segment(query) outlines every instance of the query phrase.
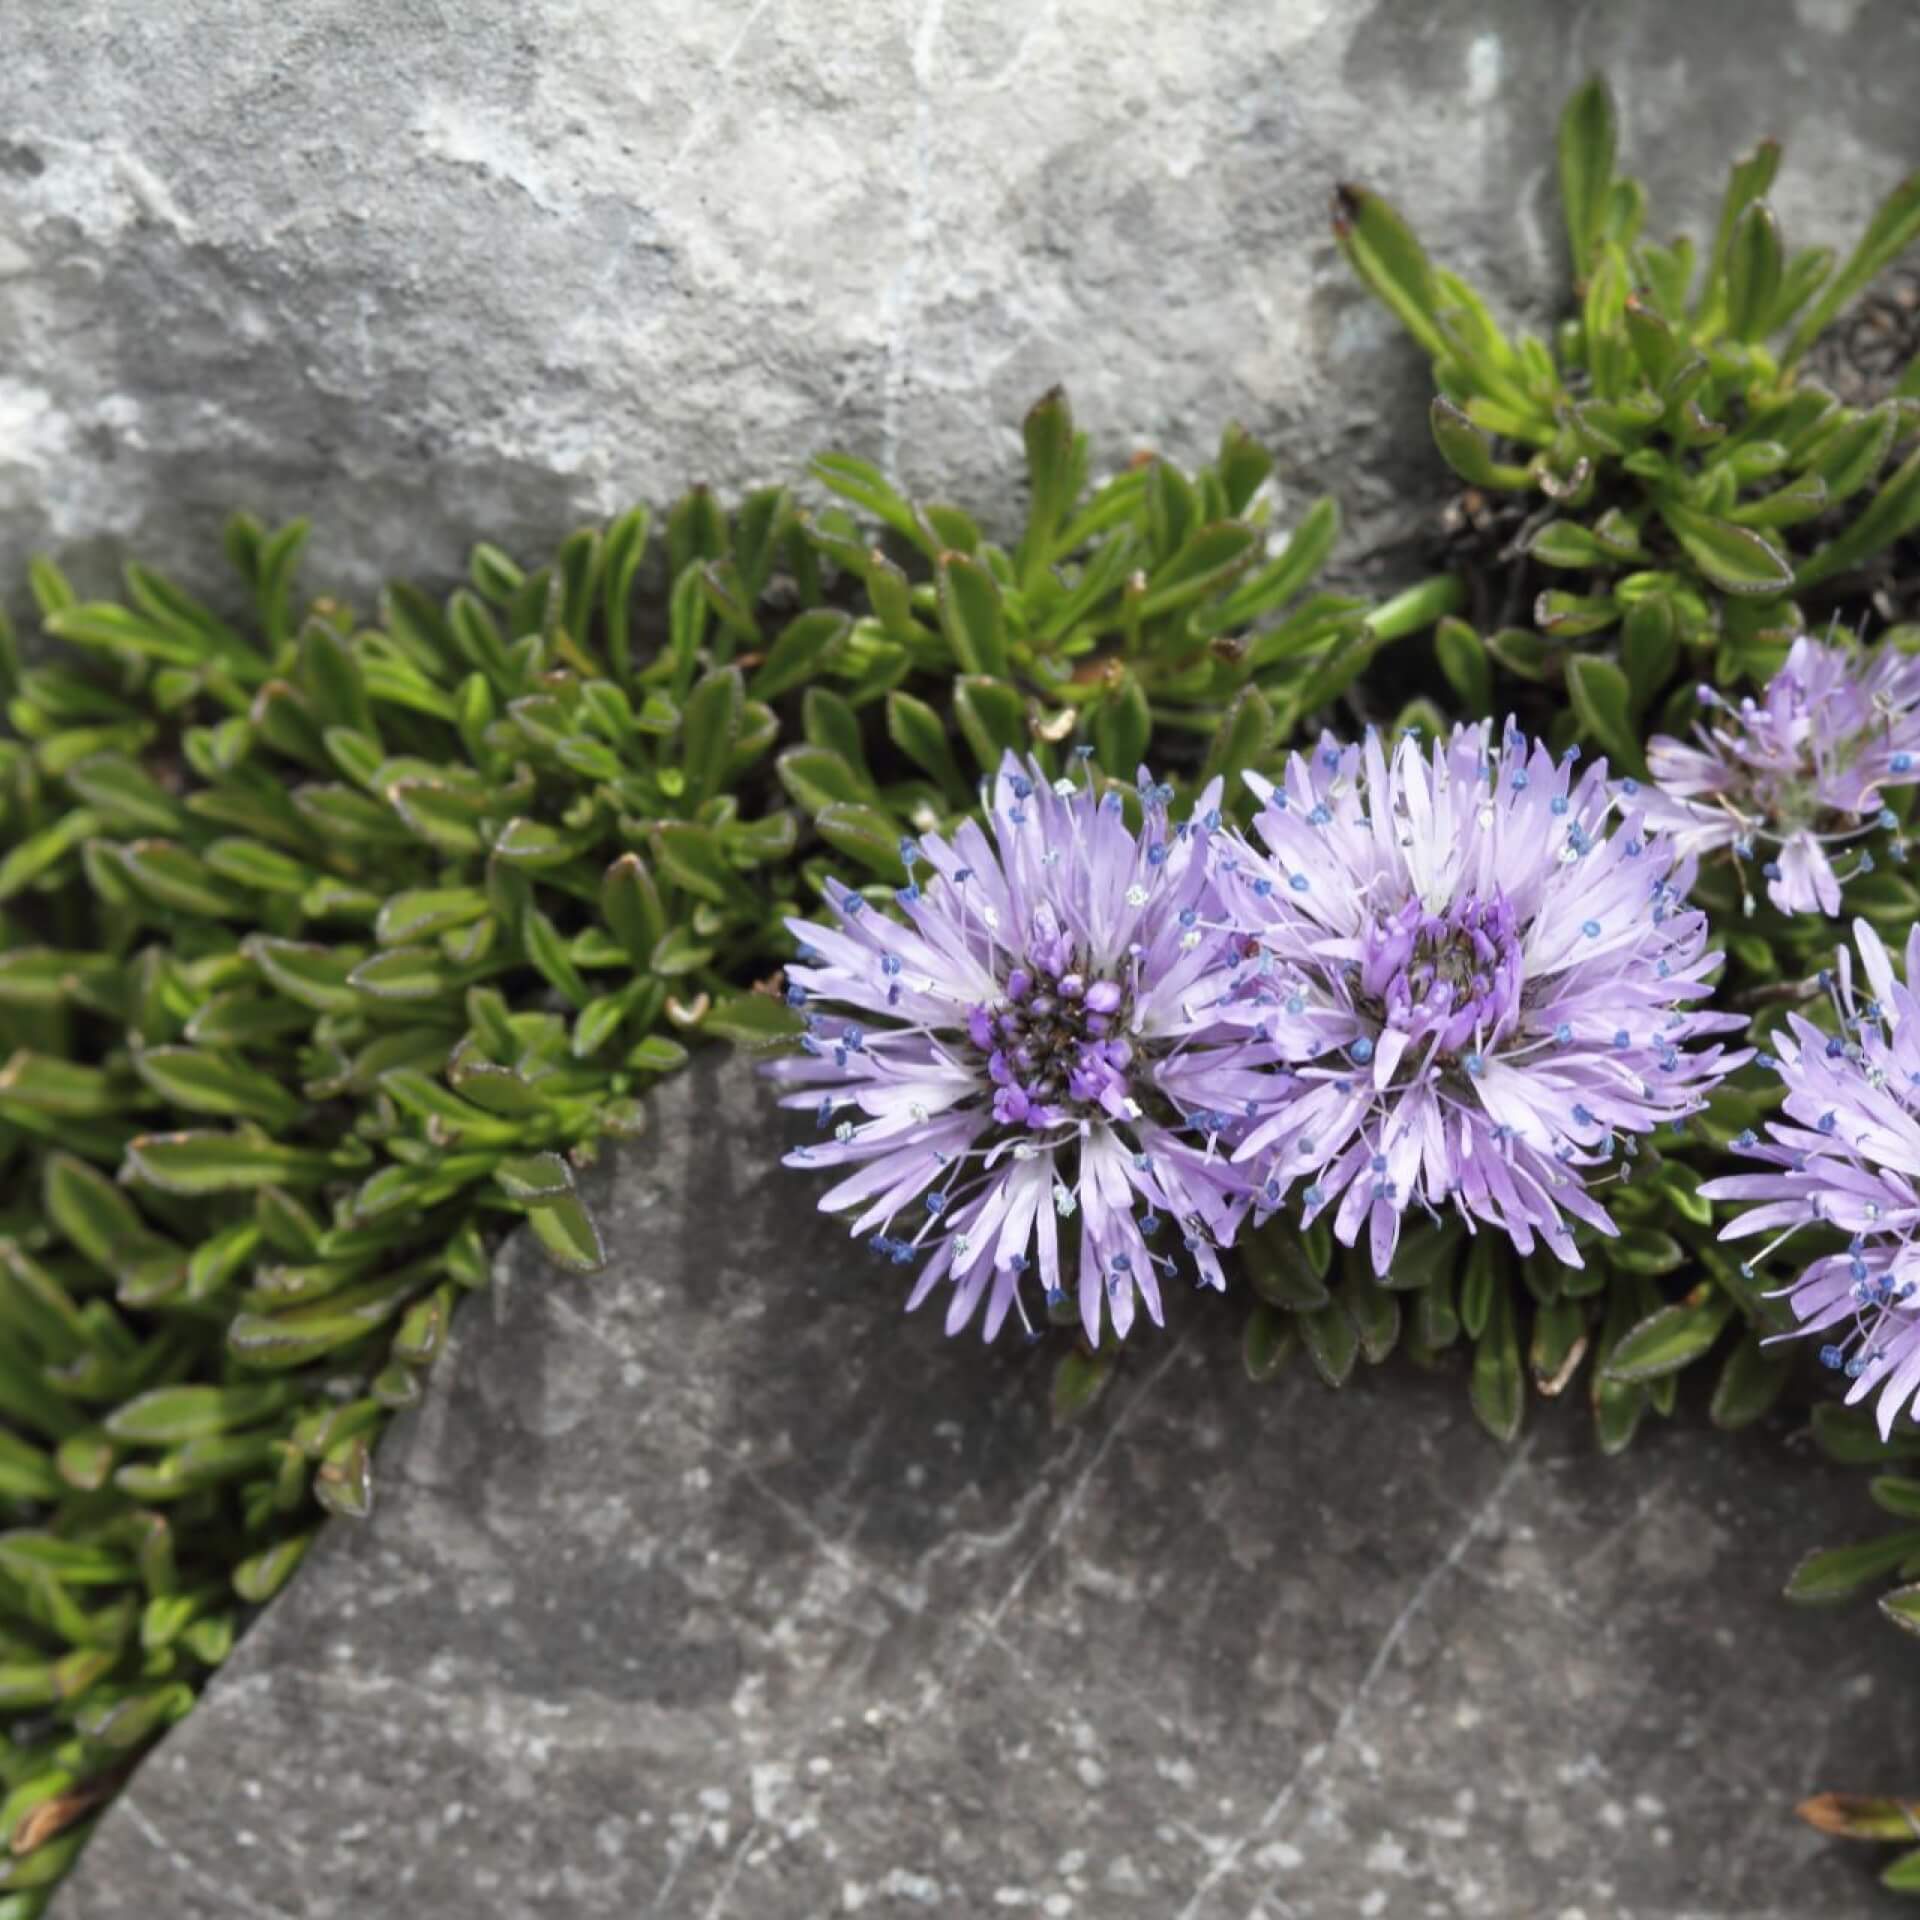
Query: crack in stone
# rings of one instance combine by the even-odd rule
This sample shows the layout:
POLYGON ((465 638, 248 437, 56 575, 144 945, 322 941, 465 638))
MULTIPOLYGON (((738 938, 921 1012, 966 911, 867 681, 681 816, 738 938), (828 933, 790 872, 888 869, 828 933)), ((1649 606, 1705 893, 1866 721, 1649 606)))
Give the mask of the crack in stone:
POLYGON ((729 74, 761 19, 779 0, 759 0, 722 53, 698 98, 686 132, 663 172, 662 182, 673 179, 706 135, 710 120, 708 104, 717 94, 720 82, 729 74))
POLYGON ((1176 1920, 1197 1920, 1215 1889, 1234 1869, 1250 1844, 1275 1826, 1303 1785, 1338 1751, 1408 1628, 1423 1610, 1442 1580, 1453 1572, 1490 1522, 1495 1519, 1530 1458, 1538 1436, 1531 1433, 1516 1451, 1487 1496, 1468 1517, 1465 1526, 1421 1580, 1385 1632, 1352 1695, 1344 1705, 1326 1739, 1309 1748, 1294 1771, 1254 1825, 1223 1847, 1176 1920))
MULTIPOLYGON (((1076 1516, 1081 1503, 1111 1449, 1183 1351, 1188 1337, 1184 1332, 1169 1343, 1166 1353, 1144 1380, 1133 1397, 1113 1419, 1082 1470, 1060 1499, 1055 1516, 1039 1546, 1024 1562, 998 1603, 984 1617, 968 1616, 981 1635, 998 1641, 1000 1624, 1042 1562, 1051 1553, 1076 1516)), ((975 1660, 984 1639, 977 1639, 948 1672, 934 1675, 914 1712, 916 1721, 924 1720, 937 1710, 975 1660)))
POLYGON ((220 1901, 227 1911, 243 1914, 250 1920, 295 1920, 285 1908, 254 1905, 234 1905, 231 1887, 214 1878, 173 1845, 162 1830, 145 1814, 132 1792, 121 1796, 116 1806, 117 1814, 131 1822, 154 1851, 169 1862, 185 1879, 220 1901))
POLYGON ((724 1877, 717 1888, 713 1899, 706 1911, 705 1920, 721 1920, 748 1853, 761 1830, 759 1821, 751 1822, 730 1860, 724 1877))
POLYGON ((915 302, 922 268, 934 234, 931 213, 933 102, 930 92, 946 0, 923 0, 912 39, 910 68, 913 84, 912 154, 908 177, 906 250, 901 266, 885 295, 885 308, 889 318, 883 402, 882 433, 885 469, 890 479, 897 477, 900 440, 900 412, 912 370, 915 302))

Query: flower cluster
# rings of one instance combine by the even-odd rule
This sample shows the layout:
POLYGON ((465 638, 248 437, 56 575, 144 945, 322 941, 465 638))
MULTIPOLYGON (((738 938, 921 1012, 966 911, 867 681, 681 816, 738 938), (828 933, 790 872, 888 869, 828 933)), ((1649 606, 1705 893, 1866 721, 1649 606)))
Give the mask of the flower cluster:
POLYGON ((949 1284, 948 1329, 968 1325, 983 1302, 989 1339, 1013 1313, 1031 1327, 1026 1275, 1057 1305, 1069 1282, 1061 1232, 1078 1217, 1078 1312, 1089 1338, 1128 1331, 1139 1305, 1158 1323, 1176 1235, 1204 1283, 1221 1284, 1218 1254, 1250 1209, 1268 1214, 1298 1186, 1304 1219, 1332 1208, 1335 1235, 1351 1246, 1365 1231, 1376 1271, 1389 1270, 1406 1210, 1443 1208, 1578 1264, 1569 1218, 1614 1231, 1592 1189, 1643 1133, 1698 1110, 1715 1081, 1748 1057, 1711 1041, 1743 1020, 1704 1008, 1717 958, 1686 895, 1692 869, 1619 805, 1598 765, 1583 774, 1515 733, 1476 726, 1436 746, 1333 743, 1292 761, 1280 786, 1254 778, 1259 845, 1222 829, 1217 782, 1178 826, 1143 773, 1141 830, 1128 828, 1121 797, 1008 758, 987 795, 988 822, 902 845, 912 875, 892 915, 836 885, 832 927, 798 922, 789 997, 808 1012, 801 1052, 772 1069, 829 1138, 793 1151, 788 1164, 848 1169, 821 1201, 893 1260, 922 1263, 910 1305, 949 1284))
MULTIPOLYGON (((1872 869, 1872 854, 1860 846, 1847 873, 1835 869, 1833 852, 1899 824, 1881 800, 1884 788, 1920 781, 1920 657, 1884 645, 1865 652, 1800 636, 1760 697, 1731 701, 1704 683, 1697 691, 1703 714, 1693 746, 1661 734, 1650 741, 1647 758, 1655 789, 1642 793, 1632 780, 1619 783, 1625 804, 1639 806, 1649 826, 1669 835, 1684 855, 1729 848, 1736 862, 1758 859, 1769 899, 1781 912, 1838 914, 1843 880, 1872 869)), ((1741 868, 1746 912, 1755 908, 1741 868)))
POLYGON ((1705 915, 1685 904, 1692 870, 1632 812, 1609 833, 1615 802, 1600 764, 1583 772, 1510 729, 1498 743, 1488 725, 1462 728, 1426 753, 1409 737, 1389 754, 1378 738, 1294 756, 1280 785, 1259 782, 1258 846, 1238 839, 1217 863, 1230 914, 1257 935, 1264 955, 1254 991, 1235 1008, 1291 1071, 1235 1151, 1257 1177, 1259 1207, 1274 1209, 1298 1183, 1307 1220, 1331 1207, 1335 1236, 1350 1246, 1366 1231, 1375 1272, 1387 1273, 1408 1207, 1435 1214, 1443 1205, 1504 1232, 1524 1255, 1539 1239, 1561 1262, 1580 1263, 1568 1216, 1611 1234, 1614 1224, 1591 1188, 1640 1135, 1699 1110, 1716 1080, 1749 1057, 1709 1042, 1745 1020, 1704 1008, 1719 955, 1708 948, 1705 915))
POLYGON ((1202 1282, 1222 1285, 1219 1255, 1247 1209, 1245 1185, 1229 1159, 1268 1061, 1220 1012, 1239 990, 1241 944, 1223 923, 1208 857, 1220 796, 1217 782, 1177 828, 1166 816, 1170 793, 1142 781, 1143 830, 1129 829, 1120 792, 1099 795, 1090 778, 1050 783, 1038 766, 1007 758, 986 799, 991 834, 969 820, 952 838, 903 843, 911 878, 892 917, 837 885, 828 894, 837 925, 791 923, 802 957, 789 971, 789 999, 809 1010, 801 1054, 774 1064, 790 1105, 813 1109, 828 1139, 790 1153, 788 1165, 849 1168, 820 1205, 857 1211, 852 1230, 898 1262, 922 1262, 910 1306, 947 1282, 949 1332, 965 1327, 984 1300, 984 1335, 992 1339, 1012 1312, 1033 1325, 1024 1286, 1030 1274, 1048 1305, 1062 1304, 1071 1271, 1086 1335, 1126 1334, 1139 1307, 1160 1322, 1163 1283, 1182 1244, 1202 1282), (1063 1259, 1061 1238, 1078 1232, 1077 1262, 1063 1259))
POLYGON ((1848 1377, 1850 1404, 1878 1392, 1878 1419, 1883 1436, 1920 1390, 1920 1092, 1920 1003, 1911 986, 1920 959, 1920 927, 1909 936, 1903 983, 1871 926, 1856 920, 1854 931, 1868 992, 1859 992, 1847 949, 1828 980, 1841 1030, 1832 1035, 1796 1013, 1772 1042, 1768 1058, 1783 1082, 1785 1119, 1769 1123, 1765 1141, 1749 1131, 1734 1143, 1768 1170, 1717 1178, 1700 1189, 1710 1199, 1752 1203, 1721 1234, 1727 1240, 1774 1232, 1775 1236, 1747 1270, 1797 1235, 1811 1232, 1823 1245, 1785 1291, 1803 1333, 1825 1333, 1820 1359, 1848 1377))

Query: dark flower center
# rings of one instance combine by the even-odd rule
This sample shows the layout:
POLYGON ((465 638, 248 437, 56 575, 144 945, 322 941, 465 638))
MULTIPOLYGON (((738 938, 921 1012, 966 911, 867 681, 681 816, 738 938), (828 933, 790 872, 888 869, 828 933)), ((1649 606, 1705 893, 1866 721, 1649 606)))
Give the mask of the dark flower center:
POLYGON ((994 1113, 999 1122, 1039 1130, 1060 1124, 1088 1106, 1116 1110, 1125 1098, 1132 1048, 1123 1035, 1127 993, 1120 981, 1083 973, 1069 953, 1052 972, 1030 954, 1030 964, 1014 966, 1007 977, 1004 1001, 996 1007, 974 1007, 967 1028, 995 1086, 994 1113))
POLYGON ((1502 892, 1466 896, 1440 914, 1431 913, 1417 900, 1409 900, 1397 912, 1376 919, 1366 931, 1360 973, 1361 997, 1384 1025, 1419 1039, 1438 1038, 1438 1050, 1447 1055, 1492 1039, 1512 1018, 1519 1005, 1524 974, 1516 915, 1502 892))

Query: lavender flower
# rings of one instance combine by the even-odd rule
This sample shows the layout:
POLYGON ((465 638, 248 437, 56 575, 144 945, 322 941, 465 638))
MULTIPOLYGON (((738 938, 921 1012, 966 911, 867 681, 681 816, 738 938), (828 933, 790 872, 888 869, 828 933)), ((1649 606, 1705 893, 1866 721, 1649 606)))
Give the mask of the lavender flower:
POLYGON ((1920 1154, 1920 1006, 1911 985, 1920 959, 1920 927, 1908 936, 1904 983, 1896 978, 1885 948, 1868 923, 1856 919, 1853 930, 1870 995, 1857 996, 1849 952, 1839 951, 1837 977, 1827 976, 1840 1018, 1841 1033, 1831 1035, 1797 1013, 1770 1044, 1784 1088, 1784 1120, 1769 1122, 1765 1142, 1749 1131, 1734 1143, 1769 1170, 1718 1178, 1700 1189, 1710 1199, 1754 1202, 1721 1232, 1724 1240, 1778 1230, 1777 1237, 1742 1270, 1748 1273, 1776 1248, 1807 1228, 1830 1239, 1786 1289, 1802 1334, 1826 1332, 1819 1357, 1850 1380, 1849 1404, 1878 1392, 1878 1421, 1883 1438, 1920 1388, 1920 1154))
POLYGON ((1269 1055, 1217 1017, 1242 971, 1211 887, 1207 843, 1218 826, 1218 781, 1200 797, 1192 822, 1169 824, 1170 791, 1141 781, 1145 829, 1128 830, 1120 794, 1046 776, 1008 755, 989 795, 992 837, 970 820, 952 837, 902 842, 910 874, 932 870, 900 891, 898 920, 836 884, 828 894, 838 925, 790 924, 803 949, 788 996, 810 1010, 802 1052, 772 1069, 794 1089, 782 1103, 813 1110, 830 1138, 787 1155, 787 1165, 851 1169, 819 1202, 823 1210, 855 1210, 851 1230, 902 1264, 925 1256, 909 1306, 949 1283, 948 1332, 961 1330, 985 1300, 984 1336, 992 1339, 1013 1309, 1030 1328, 1024 1284, 1032 1274, 1050 1305, 1064 1300, 1071 1267, 1059 1243, 1078 1231, 1077 1304, 1088 1337, 1129 1331, 1138 1303, 1161 1322, 1161 1280, 1176 1264, 1163 1247, 1182 1242, 1204 1283, 1223 1284, 1216 1247, 1229 1242, 1246 1206, 1245 1180, 1227 1160, 1269 1055))
POLYGON ((1236 839, 1215 860, 1230 919, 1261 943, 1260 979, 1236 1009, 1294 1069, 1235 1150, 1259 1174, 1258 1210, 1274 1210, 1298 1181, 1306 1220, 1334 1208, 1334 1235, 1353 1246, 1365 1228, 1376 1273, 1389 1271, 1406 1209, 1454 1206, 1467 1221, 1493 1224, 1525 1255, 1539 1237, 1562 1262, 1581 1264, 1565 1215, 1617 1231, 1589 1184, 1639 1134, 1698 1110, 1715 1082, 1748 1056, 1692 1043, 1745 1022, 1699 1008, 1719 956, 1707 950, 1705 916, 1684 903, 1693 870, 1631 814, 1609 835, 1610 798, 1602 763, 1574 780, 1572 752, 1560 761, 1510 728, 1501 744, 1488 724, 1461 728, 1428 754, 1404 737, 1389 760, 1377 736, 1292 757, 1282 786, 1248 776, 1263 805, 1254 825, 1266 851, 1236 839))
MULTIPOLYGON (((1703 683, 1697 694, 1707 717, 1694 729, 1698 747, 1661 735, 1650 741, 1647 760, 1657 788, 1636 796, 1635 782, 1620 783, 1629 804, 1640 805, 1649 828, 1671 835, 1683 855, 1730 847, 1737 863, 1759 857, 1769 899, 1781 912, 1838 914, 1843 880, 1872 869, 1872 855, 1863 847, 1848 874, 1836 872, 1830 851, 1899 823, 1882 805, 1881 789, 1920 780, 1920 658, 1884 645, 1867 652, 1823 643, 1802 635, 1757 701, 1747 696, 1736 705, 1703 683)), ((1755 911, 1743 869, 1741 876, 1745 910, 1755 911)))

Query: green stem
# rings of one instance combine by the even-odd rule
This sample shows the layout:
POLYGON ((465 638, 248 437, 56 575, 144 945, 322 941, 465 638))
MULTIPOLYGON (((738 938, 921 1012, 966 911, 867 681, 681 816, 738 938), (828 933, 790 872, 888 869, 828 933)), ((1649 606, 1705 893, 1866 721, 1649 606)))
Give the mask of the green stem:
POLYGON ((1393 641, 1430 626, 1441 617, 1457 610, 1465 600, 1465 584, 1458 575, 1445 574, 1433 576, 1386 601, 1368 616, 1367 627, 1383 642, 1393 641))

